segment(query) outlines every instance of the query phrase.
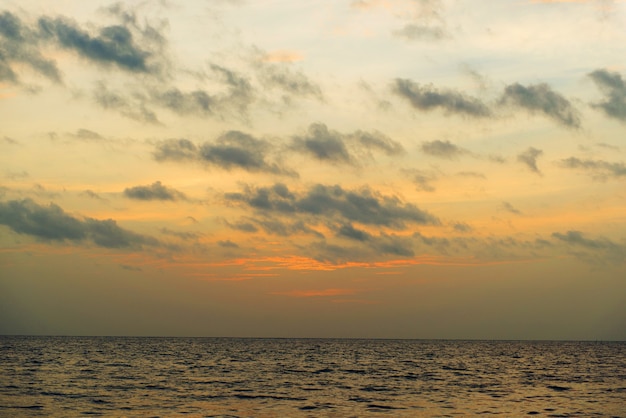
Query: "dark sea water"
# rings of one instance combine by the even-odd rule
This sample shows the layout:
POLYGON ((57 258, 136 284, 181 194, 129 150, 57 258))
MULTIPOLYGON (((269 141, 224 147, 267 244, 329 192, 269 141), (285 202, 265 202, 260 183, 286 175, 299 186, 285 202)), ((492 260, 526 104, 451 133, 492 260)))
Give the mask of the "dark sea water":
POLYGON ((584 342, 506 342, 389 340, 279 339, 75 337, 0 337, 0 417, 39 416, 66 417, 86 415, 119 416, 266 417, 356 417, 369 416, 414 417, 493 415, 506 416, 591 417, 595 416, 626 417, 626 343, 584 342))

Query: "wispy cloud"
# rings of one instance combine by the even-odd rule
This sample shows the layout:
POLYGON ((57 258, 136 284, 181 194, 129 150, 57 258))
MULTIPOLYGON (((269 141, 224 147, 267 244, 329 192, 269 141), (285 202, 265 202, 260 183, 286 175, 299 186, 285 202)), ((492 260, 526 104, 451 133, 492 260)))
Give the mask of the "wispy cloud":
POLYGON ((543 151, 530 146, 527 150, 517 155, 517 161, 524 164, 527 167, 533 172, 541 175, 541 171, 539 169, 537 165, 537 160, 543 153, 543 151))
POLYGON ((560 161, 562 167, 573 169, 583 170, 591 173, 593 178, 599 180, 605 180, 608 178, 619 178, 626 177, 626 165, 622 162, 615 162, 613 163, 602 160, 582 159, 574 157, 568 158, 560 161))
POLYGON ((452 159, 467 153, 466 150, 450 142, 450 141, 435 140, 431 141, 423 142, 421 146, 421 150, 426 154, 441 158, 452 159))

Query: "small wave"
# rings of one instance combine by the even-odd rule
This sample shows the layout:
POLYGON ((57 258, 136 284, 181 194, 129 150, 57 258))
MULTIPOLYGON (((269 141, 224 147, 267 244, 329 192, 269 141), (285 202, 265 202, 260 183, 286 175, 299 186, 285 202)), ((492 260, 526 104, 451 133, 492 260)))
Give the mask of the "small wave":
POLYGON ((570 387, 554 385, 550 385, 546 388, 556 391, 567 391, 573 389, 570 387))
POLYGON ((407 408, 400 407, 396 407, 388 405, 374 404, 370 404, 366 406, 368 407, 367 408, 371 410, 371 409, 378 410, 392 410, 405 409, 407 408))

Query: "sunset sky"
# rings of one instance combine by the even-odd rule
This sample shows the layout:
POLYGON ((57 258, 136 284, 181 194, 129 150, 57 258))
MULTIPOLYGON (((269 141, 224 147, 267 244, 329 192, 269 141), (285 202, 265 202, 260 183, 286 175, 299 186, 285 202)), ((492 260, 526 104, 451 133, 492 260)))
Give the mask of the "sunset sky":
POLYGON ((626 2, 614 0, 335 0, 313 1, 259 0, 154 1, 0 0, 0 334, 529 339, 626 339, 626 2))

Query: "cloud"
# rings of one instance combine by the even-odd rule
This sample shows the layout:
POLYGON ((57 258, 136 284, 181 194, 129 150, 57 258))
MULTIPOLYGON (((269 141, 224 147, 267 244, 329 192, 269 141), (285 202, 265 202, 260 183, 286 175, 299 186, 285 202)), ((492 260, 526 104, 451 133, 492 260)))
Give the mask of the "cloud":
MULTIPOLYGON (((150 65, 149 60, 154 54, 147 45, 139 45, 136 34, 133 33, 128 25, 114 25, 97 28, 97 34, 93 35, 79 27, 77 23, 65 17, 58 17, 54 18, 43 16, 38 19, 38 26, 41 37, 54 42, 61 48, 73 51, 86 60, 102 66, 115 66, 123 70, 139 73, 149 73, 158 72, 157 68, 150 65)), ((163 38, 153 36, 156 29, 149 27, 146 33, 150 35, 142 40, 158 41, 162 42, 163 38)))
POLYGON ((397 78, 392 85, 392 92, 409 101, 414 108, 423 111, 431 111, 435 109, 440 109, 444 110, 446 114, 458 114, 476 118, 485 117, 490 117, 492 113, 488 106, 477 99, 449 89, 439 90, 430 85, 421 85, 410 80, 397 78))
POLYGON ((0 81, 9 82, 15 84, 20 84, 19 71, 14 68, 14 64, 24 64, 37 73, 44 76, 53 81, 57 82, 61 82, 61 74, 54 61, 43 57, 39 49, 39 36, 36 28, 29 27, 22 22, 20 18, 8 11, 4 11, 0 16, 0 81))
POLYGON ((81 195, 92 199, 104 201, 107 199, 102 198, 100 195, 93 191, 89 189, 86 189, 79 194, 81 195))
POLYGON ((596 239, 587 238, 581 231, 570 230, 565 233, 555 232, 551 236, 572 246, 595 252, 601 253, 608 257, 609 260, 621 263, 626 259, 626 246, 621 245, 603 237, 596 239))
POLYGON ((17 233, 29 235, 41 240, 63 242, 63 241, 82 242, 89 240, 99 246, 109 248, 116 248, 139 247, 145 245, 153 246, 159 244, 157 240, 151 237, 138 234, 119 227, 113 219, 101 220, 90 218, 79 219, 64 212, 62 208, 52 203, 47 206, 42 206, 29 199, 0 202, 0 224, 5 225, 17 233))
POLYGON ((242 221, 232 224, 226 221, 226 223, 230 228, 244 232, 251 233, 259 232, 258 231, 259 229, 251 222, 246 221, 242 221))
POLYGON ((372 246, 378 252, 385 254, 390 254, 403 257, 411 257, 415 255, 413 248, 413 242, 411 238, 394 235, 388 235, 383 233, 373 241, 372 246))
POLYGON ((188 115, 192 114, 199 115, 209 115, 213 113, 217 104, 217 99, 209 94, 205 91, 199 89, 188 92, 183 92, 174 86, 163 90, 152 90, 151 95, 152 101, 158 105, 172 111, 177 114, 182 115, 188 115))
POLYGON ((592 104, 593 107, 602 111, 608 116, 626 123, 626 83, 622 78, 620 74, 616 72, 611 72, 604 69, 599 69, 590 73, 589 76, 602 91, 606 97, 604 101, 592 104))
POLYGON ((396 36, 411 40, 427 40, 436 41, 450 37, 445 28, 445 23, 442 17, 443 4, 441 0, 356 0, 351 3, 352 8, 364 11, 376 8, 383 8, 406 21, 405 25, 401 29, 391 32, 396 36))
POLYGON ((222 168, 226 170, 241 169, 251 172, 260 172, 297 177, 297 173, 269 160, 274 147, 268 141, 256 138, 251 135, 238 131, 233 130, 223 134, 211 142, 205 142, 199 146, 186 139, 170 139, 157 143, 153 155, 157 161, 194 161, 222 168))
POLYGON ((377 131, 368 132, 359 130, 352 133, 344 134, 330 129, 323 123, 313 123, 308 128, 307 134, 302 136, 293 136, 290 149, 310 155, 318 160, 338 164, 358 165, 359 158, 367 157, 371 158, 371 151, 380 151, 389 156, 403 154, 405 151, 402 145, 381 133, 377 131))
POLYGON ((160 181, 157 181, 151 185, 145 186, 137 186, 125 189, 123 193, 126 197, 131 199, 148 201, 155 200, 168 201, 187 200, 185 194, 174 189, 162 185, 160 181))
POLYGON ((428 142, 423 142, 421 146, 421 150, 426 154, 441 158, 450 159, 454 158, 467 153, 467 151, 448 141, 435 140, 428 142))
POLYGON ((293 138, 292 149, 307 153, 319 160, 337 163, 343 163, 352 164, 353 160, 344 143, 342 136, 338 133, 333 131, 329 131, 325 124, 319 123, 314 123, 309 126, 307 135, 302 137, 297 136, 293 138))
POLYGON ((543 151, 530 146, 527 150, 521 153, 517 157, 517 161, 522 163, 526 165, 530 170, 538 174, 542 174, 541 173, 537 166, 537 158, 543 154, 543 151))
POLYGON ((402 29, 393 32, 394 35, 405 38, 409 40, 431 40, 435 41, 444 39, 450 37, 443 28, 438 26, 431 26, 414 23, 410 23, 405 25, 402 29))
POLYGON ((402 145, 378 131, 368 132, 361 131, 359 130, 348 136, 353 139, 359 146, 370 150, 374 149, 382 152, 389 156, 404 154, 405 151, 402 145))
POLYGON ((571 158, 561 160, 561 165, 567 168, 584 170, 592 173, 593 178, 599 180, 605 180, 609 177, 619 178, 626 177, 626 165, 622 162, 611 163, 603 160, 594 160, 588 159, 582 160, 575 157, 569 157, 571 158))
POLYGON ((506 211, 517 215, 521 215, 522 213, 521 211, 516 208, 511 204, 509 202, 503 201, 505 202, 502 202, 501 208, 506 211))
POLYGON ((312 81, 303 73, 298 71, 294 71, 283 61, 279 63, 276 61, 268 61, 264 58, 257 66, 259 81, 267 88, 279 89, 284 93, 283 100, 287 103, 291 103, 291 97, 311 97, 319 100, 323 100, 323 95, 320 86, 312 81))
POLYGON ((439 176, 435 171, 431 170, 426 170, 413 169, 409 170, 402 170, 406 175, 410 176, 413 182, 415 183, 417 190, 429 192, 434 192, 435 188, 432 183, 437 180, 439 176))
POLYGON ((86 129, 82 128, 77 130, 74 134, 71 134, 71 136, 84 141, 97 141, 102 140, 105 138, 104 137, 96 132, 86 129))
POLYGON ((19 142, 16 140, 7 136, 5 136, 0 139, 5 143, 9 145, 19 145, 19 142))
POLYGON ((266 216, 261 219, 254 219, 253 221, 269 234, 284 236, 290 236, 294 234, 300 233, 313 235, 319 238, 324 238, 324 235, 310 227, 302 220, 298 220, 291 222, 280 220, 270 216, 266 216))
POLYGON ((153 154, 154 158, 158 161, 165 161, 170 160, 179 161, 194 160, 198 158, 198 147, 192 142, 184 138, 182 139, 169 139, 161 142, 156 145, 156 149, 153 154))
POLYGON ((204 143, 199 149, 199 156, 200 160, 206 163, 220 167, 227 170, 237 168, 252 172, 264 172, 272 174, 286 175, 296 177, 297 173, 281 167, 277 164, 267 160, 268 154, 272 148, 270 143, 264 140, 258 139, 248 134, 238 131, 229 131, 216 139, 216 141, 204 143))
POLYGON ((500 104, 518 107, 525 109, 531 113, 541 113, 561 124, 569 128, 580 128, 580 114, 568 100, 558 93, 553 91, 548 85, 544 83, 528 86, 524 86, 518 83, 514 83, 505 87, 505 89, 499 100, 500 104))
POLYGON ((486 177, 483 173, 471 171, 462 171, 455 174, 458 176, 464 177, 468 178, 471 178, 486 179, 486 177))
POLYGON ((346 223, 339 226, 337 231, 337 235, 343 237, 363 242, 370 240, 372 238, 370 234, 365 231, 356 228, 350 223, 346 223))
POLYGON ((465 232, 470 232, 474 229, 471 226, 466 223, 462 222, 456 222, 452 224, 452 226, 455 231, 464 233, 465 232))
POLYGON ((270 212, 286 214, 304 214, 329 220, 334 219, 340 221, 357 222, 362 224, 382 226, 397 229, 404 229, 408 223, 439 225, 439 221, 436 217, 410 203, 404 203, 394 196, 383 196, 366 187, 356 190, 345 190, 340 185, 330 186, 318 184, 311 187, 303 193, 298 194, 290 191, 284 184, 277 183, 270 187, 247 188, 241 193, 232 193, 224 195, 228 200, 241 202, 261 212, 270 212))
POLYGON ((230 240, 221 240, 216 243, 221 247, 226 248, 230 248, 234 249, 239 248, 239 245, 238 245, 230 240))
POLYGON ((135 94, 130 96, 116 92, 110 89, 104 81, 97 82, 93 91, 93 97, 96 103, 103 108, 106 109, 119 111, 122 115, 131 119, 144 123, 159 124, 158 118, 154 112, 146 106, 146 99, 140 95, 135 94))
POLYGON ((202 234, 191 232, 187 232, 175 231, 168 228, 161 228, 160 231, 162 234, 173 236, 183 240, 194 240, 198 239, 201 235, 202 234))

